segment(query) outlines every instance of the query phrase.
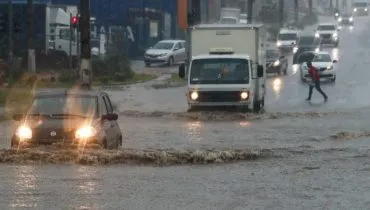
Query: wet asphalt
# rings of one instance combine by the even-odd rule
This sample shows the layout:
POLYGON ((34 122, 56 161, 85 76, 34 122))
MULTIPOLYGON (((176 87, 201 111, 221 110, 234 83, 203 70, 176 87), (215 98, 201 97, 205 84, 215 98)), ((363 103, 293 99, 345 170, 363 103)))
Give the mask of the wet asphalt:
MULTIPOLYGON (((230 113, 215 113, 217 120, 186 115, 187 104, 185 98, 186 87, 153 89, 152 85, 160 81, 144 84, 134 85, 116 90, 107 90, 114 100, 120 115, 120 126, 124 134, 124 147, 135 149, 164 149, 169 148, 182 149, 186 148, 197 149, 201 148, 238 149, 260 148, 271 151, 271 156, 253 161, 228 164, 175 166, 166 167, 131 166, 30 165, 10 164, 0 165, 0 209, 26 208, 39 209, 98 209, 368 209, 370 202, 368 180, 370 168, 369 162, 370 100, 367 94, 370 87, 368 67, 370 51, 369 28, 370 18, 360 17, 355 19, 355 26, 352 31, 344 27, 340 33, 340 46, 336 49, 327 49, 337 57, 337 80, 335 84, 323 84, 322 89, 329 95, 329 101, 324 104, 321 95, 314 91, 312 103, 305 102, 309 88, 299 80, 299 74, 294 67, 290 67, 287 76, 270 76, 267 85, 266 118, 230 119, 230 113)), ((9 147, 9 129, 4 124, 0 146, 9 147)), ((165 67, 160 69, 155 67, 146 70, 162 71, 165 75, 176 72, 176 68, 165 67)), ((290 65, 292 56, 288 56, 290 65)))

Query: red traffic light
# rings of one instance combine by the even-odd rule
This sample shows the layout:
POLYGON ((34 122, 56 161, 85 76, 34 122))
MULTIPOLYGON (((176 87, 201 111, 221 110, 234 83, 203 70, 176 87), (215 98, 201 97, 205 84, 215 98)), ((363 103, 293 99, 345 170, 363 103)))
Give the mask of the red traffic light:
POLYGON ((77 16, 73 16, 71 20, 71 22, 73 25, 77 25, 78 23, 78 17, 77 16))

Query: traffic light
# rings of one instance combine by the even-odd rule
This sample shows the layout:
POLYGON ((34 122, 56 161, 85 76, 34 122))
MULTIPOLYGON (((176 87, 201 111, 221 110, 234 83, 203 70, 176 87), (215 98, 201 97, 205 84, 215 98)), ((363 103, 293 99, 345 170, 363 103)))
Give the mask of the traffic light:
POLYGON ((5 32, 7 28, 7 15, 3 13, 0 13, 0 32, 5 32))
POLYGON ((71 19, 71 26, 75 28, 77 27, 79 22, 79 18, 77 16, 73 16, 71 19))

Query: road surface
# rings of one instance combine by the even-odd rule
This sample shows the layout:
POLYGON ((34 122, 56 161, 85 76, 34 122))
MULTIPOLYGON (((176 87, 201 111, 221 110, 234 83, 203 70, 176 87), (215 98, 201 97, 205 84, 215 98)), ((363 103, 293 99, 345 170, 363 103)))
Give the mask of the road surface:
MULTIPOLYGON (((287 76, 273 77, 268 78, 268 88, 265 114, 258 116, 233 113, 186 113, 185 87, 161 89, 151 89, 152 84, 142 85, 134 85, 129 88, 108 91, 114 99, 120 114, 120 126, 124 133, 124 148, 139 151, 146 149, 155 150, 162 149, 163 156, 169 149, 177 151, 188 149, 206 153, 211 149, 220 151, 255 150, 264 151, 252 161, 206 165, 177 165, 164 167, 127 165, 86 166, 75 164, 58 165, 52 164, 19 164, 26 156, 5 154, 0 160, 10 164, 3 164, 0 168, 0 209, 24 208, 43 209, 91 209, 333 209, 367 209, 370 204, 368 181, 369 171, 370 99, 366 95, 370 87, 368 66, 370 51, 369 30, 370 18, 360 17, 355 19, 355 28, 351 31, 344 28, 340 33, 341 43, 334 53, 338 54, 337 75, 337 83, 321 85, 329 97, 328 103, 323 103, 320 95, 315 91, 311 105, 304 100, 308 93, 308 87, 300 82, 299 75, 292 66, 287 76)), ((9 130, 4 122, 0 145, 5 148, 9 146, 9 130)), ((176 69, 166 68, 165 73, 173 73, 176 69)), ((108 157, 105 164, 118 159, 108 157)), ((185 157, 177 155, 178 160, 185 157)))

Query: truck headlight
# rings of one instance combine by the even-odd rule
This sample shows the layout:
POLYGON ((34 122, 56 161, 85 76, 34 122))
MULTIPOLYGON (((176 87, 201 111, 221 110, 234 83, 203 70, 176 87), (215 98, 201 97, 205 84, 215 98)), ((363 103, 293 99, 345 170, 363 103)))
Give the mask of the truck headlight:
POLYGON ((318 38, 320 37, 320 34, 319 33, 315 33, 315 37, 318 38))
POLYGON ((23 125, 22 125, 18 127, 15 134, 16 134, 16 135, 21 141, 24 140, 28 140, 32 139, 32 130, 29 126, 23 125))
POLYGON ((276 61, 275 61, 273 65, 275 66, 279 66, 280 65, 280 61, 278 60, 276 61))
POLYGON ((339 13, 335 13, 335 16, 338 17, 339 15, 339 13))
POLYGON ((353 11, 356 12, 357 10, 357 8, 354 8, 353 11))
POLYGON ((350 17, 349 20, 351 22, 353 22, 353 17, 350 17))
POLYGON ((278 46, 278 47, 282 45, 282 44, 279 40, 276 45, 278 46))
POLYGON ((316 48, 315 51, 317 53, 321 50, 318 48, 316 48))
POLYGON ((340 16, 338 19, 338 22, 341 22, 342 20, 342 18, 340 16))
POLYGON ((333 36, 334 37, 338 37, 338 33, 337 32, 333 33, 332 37, 333 36))
POLYGON ((298 47, 294 47, 293 49, 293 53, 296 53, 298 51, 298 47))
POLYGON ((242 92, 241 93, 240 97, 241 95, 241 99, 245 100, 248 99, 249 94, 247 94, 249 93, 244 91, 242 92))
POLYGON ((75 135, 76 138, 79 139, 87 139, 93 137, 97 134, 97 132, 95 128, 91 126, 84 126, 76 130, 75 135))
POLYGON ((368 11, 368 9, 366 8, 363 10, 368 11))
POLYGON ((193 91, 192 93, 191 91, 190 98, 193 100, 197 100, 199 96, 198 92, 197 91, 193 91))

